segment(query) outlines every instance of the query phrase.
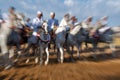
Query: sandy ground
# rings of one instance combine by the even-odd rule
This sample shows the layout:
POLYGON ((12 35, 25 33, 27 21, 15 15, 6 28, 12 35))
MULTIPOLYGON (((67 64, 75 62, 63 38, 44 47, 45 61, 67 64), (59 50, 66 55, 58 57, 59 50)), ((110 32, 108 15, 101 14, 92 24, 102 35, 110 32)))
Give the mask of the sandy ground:
MULTIPOLYGON (((81 54, 81 60, 77 60, 77 58, 75 63, 73 63, 69 62, 69 59, 68 54, 65 54, 65 62, 62 64, 58 64, 56 59, 56 55, 51 55, 50 57, 50 61, 48 65, 46 66, 42 65, 42 66, 38 64, 35 64, 33 60, 30 60, 32 61, 26 64, 25 62, 24 64, 24 59, 21 59, 14 67, 9 70, 3 70, 2 66, 1 68, 0 66, 0 80, 120 80, 120 49, 119 44, 120 39, 115 40, 117 41, 116 46, 117 44, 116 53, 116 57, 111 57, 110 52, 111 54, 111 50, 104 45, 104 47, 102 46, 101 45, 97 55, 97 59, 92 58, 91 55, 91 51, 83 51, 81 54), (105 56, 104 58, 102 54, 105 54, 105 56)), ((76 56, 76 54, 73 55, 76 56)))

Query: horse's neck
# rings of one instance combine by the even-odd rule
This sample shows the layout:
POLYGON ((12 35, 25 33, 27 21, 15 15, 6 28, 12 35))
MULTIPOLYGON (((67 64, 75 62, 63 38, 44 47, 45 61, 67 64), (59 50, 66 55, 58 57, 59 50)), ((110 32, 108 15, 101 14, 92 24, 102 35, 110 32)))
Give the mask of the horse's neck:
POLYGON ((47 34, 48 32, 48 25, 46 21, 44 24, 43 22, 44 29, 47 34))
POLYGON ((43 38, 44 38, 44 34, 43 30, 40 34, 40 37, 43 38))

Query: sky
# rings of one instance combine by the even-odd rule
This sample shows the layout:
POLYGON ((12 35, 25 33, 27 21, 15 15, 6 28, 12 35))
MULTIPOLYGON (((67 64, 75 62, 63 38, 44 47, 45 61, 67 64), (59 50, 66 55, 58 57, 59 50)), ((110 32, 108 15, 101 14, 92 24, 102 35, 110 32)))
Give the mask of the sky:
POLYGON ((111 26, 119 26, 120 24, 120 0, 0 0, 0 9, 2 9, 2 13, 8 13, 8 9, 10 6, 14 6, 16 8, 17 12, 23 12, 27 18, 28 17, 32 18, 36 17, 37 10, 38 11, 42 11, 43 13, 44 19, 48 19, 49 17, 50 12, 55 12, 56 14, 56 18, 60 20, 61 20, 64 15, 64 14, 69 13, 72 15, 74 15, 79 19, 77 20, 81 21, 85 19, 89 16, 93 16, 93 21, 94 19, 93 23, 96 23, 94 22, 104 16, 109 16, 108 25, 111 26))

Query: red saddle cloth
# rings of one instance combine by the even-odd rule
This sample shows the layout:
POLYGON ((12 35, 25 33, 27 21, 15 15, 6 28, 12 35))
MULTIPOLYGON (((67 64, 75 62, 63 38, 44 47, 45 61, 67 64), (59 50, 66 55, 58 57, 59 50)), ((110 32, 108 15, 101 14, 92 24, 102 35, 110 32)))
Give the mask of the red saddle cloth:
POLYGON ((99 39, 100 38, 99 34, 95 32, 96 33, 93 33, 92 37, 96 39, 99 39))

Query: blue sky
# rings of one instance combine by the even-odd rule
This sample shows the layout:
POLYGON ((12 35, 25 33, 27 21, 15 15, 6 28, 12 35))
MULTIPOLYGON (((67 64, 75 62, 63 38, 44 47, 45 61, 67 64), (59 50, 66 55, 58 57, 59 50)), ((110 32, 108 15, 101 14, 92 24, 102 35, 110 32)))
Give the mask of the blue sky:
POLYGON ((28 17, 32 18, 36 16, 36 12, 39 10, 43 12, 44 16, 44 19, 48 19, 49 17, 49 13, 52 11, 56 12, 56 19, 57 17, 60 21, 61 20, 64 14, 69 12, 71 14, 76 16, 79 20, 80 21, 81 21, 88 17, 89 16, 93 16, 94 20, 94 22, 103 16, 104 16, 108 15, 109 17, 109 23, 107 23, 111 26, 116 26, 120 25, 120 0, 0 0, 0 8, 1 8, 3 13, 7 11, 10 6, 12 6, 16 7, 17 11, 18 12, 22 12, 28 17))

